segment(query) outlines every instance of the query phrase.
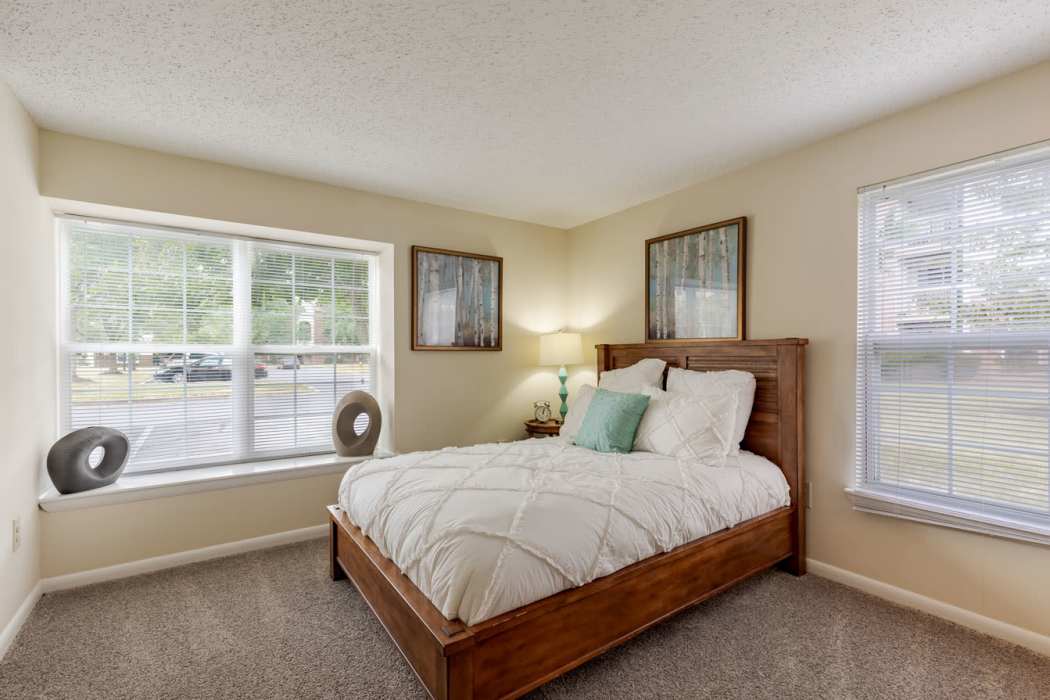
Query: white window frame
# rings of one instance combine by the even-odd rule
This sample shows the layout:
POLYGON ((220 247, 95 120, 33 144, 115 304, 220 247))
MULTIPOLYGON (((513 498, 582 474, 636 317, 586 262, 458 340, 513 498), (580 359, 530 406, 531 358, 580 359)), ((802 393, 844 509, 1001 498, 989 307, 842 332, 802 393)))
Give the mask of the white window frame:
MULTIPOLYGON (((301 346, 255 345, 251 343, 250 299, 235 300, 233 322, 241 326, 232 345, 193 346, 192 351, 229 352, 235 349, 243 351, 247 369, 233 374, 242 381, 253 375, 255 352, 298 354, 306 352, 369 353, 372 387, 384 413, 390 415, 393 410, 393 268, 394 248, 391 244, 354 238, 232 223, 55 200, 50 200, 54 208, 58 261, 56 313, 58 341, 56 347, 59 371, 64 371, 69 355, 76 352, 184 352, 187 348, 161 344, 123 343, 73 343, 70 338, 68 303, 68 258, 66 226, 76 220, 167 235, 218 237, 231 239, 235 246, 254 242, 269 248, 289 246, 301 251, 306 246, 330 251, 336 249, 370 258, 369 297, 371 324, 369 346, 301 346), (109 214, 126 212, 130 215, 116 218, 109 214), (237 309, 247 309, 249 313, 238 314, 237 309)), ((136 470, 122 477, 123 488, 111 490, 132 495, 128 500, 139 500, 139 490, 149 491, 151 495, 170 495, 156 491, 157 487, 197 490, 229 487, 227 477, 234 476, 237 485, 257 474, 260 481, 305 476, 332 471, 355 460, 335 458, 332 450, 310 451, 290 449, 244 458, 136 470)), ((68 383, 59 380, 56 425, 60 435, 69 423, 68 383)), ((234 295, 250 294, 250 285, 236 283, 237 275, 252 274, 248 255, 236 255, 234 295)), ((377 454, 393 454, 393 425, 385 420, 377 454)), ((73 498, 58 495, 51 489, 42 493, 41 502, 73 498)), ((113 500, 112 493, 98 493, 98 498, 79 500, 91 506, 99 498, 113 500)), ((234 397, 251 397, 232 386, 234 397)), ((249 439, 250 430, 241 430, 241 439, 249 439)))
MULTIPOLYGON (((918 488, 883 485, 867 479, 862 453, 867 435, 873 435, 877 422, 877 401, 865 411, 867 380, 861 371, 866 365, 867 347, 882 342, 891 344, 894 349, 929 349, 940 340, 947 347, 964 348, 970 343, 976 348, 988 345, 991 338, 996 346, 1021 347, 1035 343, 1044 346, 1050 345, 1050 328, 1035 330, 1031 333, 987 331, 976 333, 926 332, 915 336, 868 333, 858 321, 857 352, 856 421, 857 463, 853 485, 845 490, 855 510, 1007 538, 1042 544, 1050 544, 1050 516, 1035 515, 1027 517, 1013 509, 1003 508, 987 502, 971 502, 918 488)), ((873 270, 863 270, 865 261, 859 238, 864 205, 861 195, 873 189, 908 182, 917 182, 948 173, 959 173, 993 163, 1008 162, 1015 159, 1050 158, 1050 142, 1043 142, 858 189, 858 312, 865 300, 861 284, 866 272, 868 280, 874 280, 873 270)), ((950 396, 954 386, 950 381, 945 391, 950 396)), ((954 314, 958 304, 952 302, 949 313, 954 314)), ((949 267, 948 275, 955 275, 955 268, 949 267)), ((874 302, 872 293, 867 301, 874 302)), ((873 309, 869 305, 868 318, 873 309)))

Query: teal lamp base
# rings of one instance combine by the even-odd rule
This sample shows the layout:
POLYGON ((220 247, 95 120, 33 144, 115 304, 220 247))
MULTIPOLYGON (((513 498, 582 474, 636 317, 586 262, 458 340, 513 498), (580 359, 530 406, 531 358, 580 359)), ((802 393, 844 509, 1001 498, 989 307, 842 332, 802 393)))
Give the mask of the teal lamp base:
POLYGON ((558 375, 560 382, 559 396, 561 400, 560 412, 561 420, 564 424, 565 417, 568 411, 568 408, 566 400, 568 395, 567 386, 566 388, 567 372, 566 368, 563 364, 559 370, 558 375))

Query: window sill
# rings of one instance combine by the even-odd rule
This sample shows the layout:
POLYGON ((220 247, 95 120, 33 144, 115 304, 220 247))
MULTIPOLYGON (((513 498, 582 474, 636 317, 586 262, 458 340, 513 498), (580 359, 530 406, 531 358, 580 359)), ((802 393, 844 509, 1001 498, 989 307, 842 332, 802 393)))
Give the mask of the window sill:
MULTIPOLYGON (((72 494, 59 494, 52 486, 40 496, 38 502, 41 509, 48 512, 60 512, 222 489, 344 472, 351 466, 373 457, 343 457, 330 454, 262 461, 149 474, 123 476, 114 484, 93 490, 72 494)), ((374 457, 386 457, 389 453, 377 453, 374 457)))
POLYGON ((1034 522, 1001 517, 956 507, 948 507, 897 494, 862 488, 847 488, 846 492, 855 510, 899 518, 994 536, 1040 544, 1050 545, 1050 527, 1034 522))

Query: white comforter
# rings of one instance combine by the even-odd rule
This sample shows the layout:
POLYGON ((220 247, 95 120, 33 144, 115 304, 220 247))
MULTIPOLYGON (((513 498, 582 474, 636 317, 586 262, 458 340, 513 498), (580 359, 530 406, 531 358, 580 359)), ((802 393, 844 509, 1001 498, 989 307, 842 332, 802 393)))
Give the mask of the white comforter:
POLYGON ((366 462, 349 469, 340 486, 339 506, 448 618, 472 624, 616 571, 632 563, 789 504, 788 486, 780 470, 766 459, 744 452, 720 468, 644 452, 621 455, 599 453, 572 445, 562 438, 531 440, 420 452, 366 462))

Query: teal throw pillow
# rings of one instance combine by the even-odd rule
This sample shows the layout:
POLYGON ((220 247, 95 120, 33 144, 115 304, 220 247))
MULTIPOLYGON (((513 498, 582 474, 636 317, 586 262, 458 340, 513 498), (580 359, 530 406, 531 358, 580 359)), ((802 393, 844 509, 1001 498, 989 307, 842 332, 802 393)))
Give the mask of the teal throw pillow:
POLYGON ((600 452, 628 453, 632 450, 636 431, 649 402, 649 396, 642 394, 634 394, 611 391, 598 388, 593 398, 574 441, 576 445, 600 452))

